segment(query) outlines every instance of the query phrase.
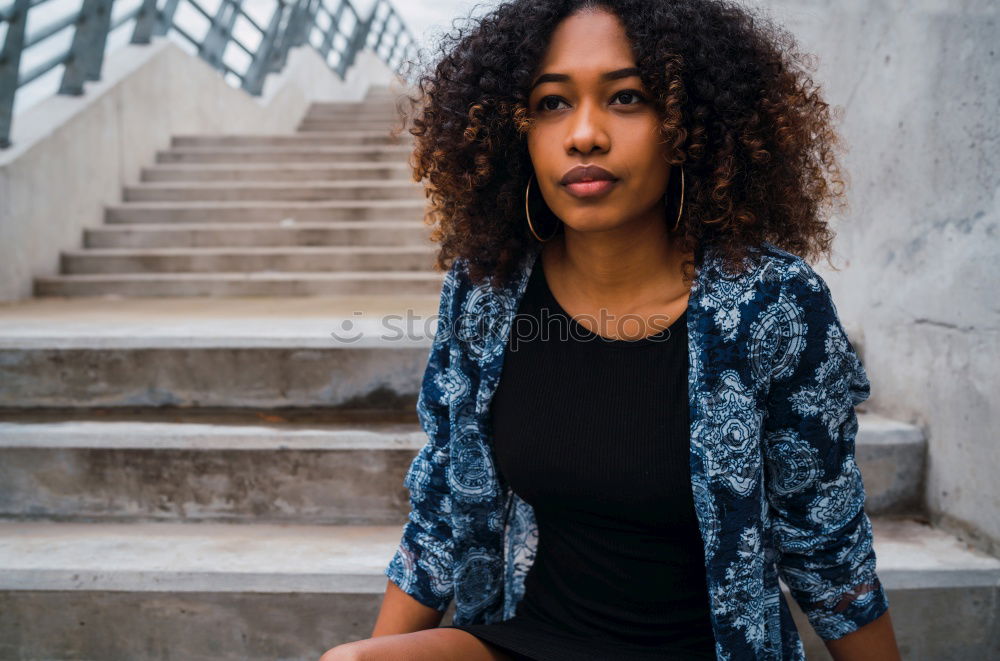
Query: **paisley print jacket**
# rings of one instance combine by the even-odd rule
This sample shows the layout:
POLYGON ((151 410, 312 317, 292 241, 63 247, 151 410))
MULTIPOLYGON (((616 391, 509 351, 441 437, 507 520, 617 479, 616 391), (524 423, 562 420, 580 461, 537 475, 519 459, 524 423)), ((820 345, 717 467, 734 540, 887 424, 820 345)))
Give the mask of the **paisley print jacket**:
MULTIPOLYGON (((864 510, 865 492, 854 450, 858 425, 854 406, 870 396, 870 382, 840 322, 828 285, 802 258, 765 242, 750 253, 743 273, 728 272, 710 250, 699 261, 688 304, 690 463, 693 494, 705 555, 711 619, 718 660, 804 660, 803 646, 779 584, 779 575, 821 639, 838 639, 881 615, 889 604, 877 574, 870 519, 864 510)), ((454 624, 493 623, 513 616, 537 547, 538 531, 531 506, 517 496, 495 467, 488 410, 501 373, 502 361, 519 303, 540 250, 540 243, 526 253, 514 276, 501 287, 472 283, 458 258, 443 279, 437 325, 417 403, 418 418, 429 439, 411 463, 404 480, 412 506, 399 546, 384 572, 390 580, 421 603, 444 612, 455 599, 454 624)))

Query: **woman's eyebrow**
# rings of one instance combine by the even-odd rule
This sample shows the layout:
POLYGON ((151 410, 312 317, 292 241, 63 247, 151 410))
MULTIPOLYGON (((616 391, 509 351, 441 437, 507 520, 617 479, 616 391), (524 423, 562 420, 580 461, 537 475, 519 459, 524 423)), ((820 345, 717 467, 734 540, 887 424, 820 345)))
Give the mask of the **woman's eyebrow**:
MULTIPOLYGON (((603 73, 601 79, 607 81, 636 76, 640 76, 640 70, 636 67, 629 67, 603 73)), ((558 73, 545 73, 538 76, 529 89, 529 91, 540 84, 547 82, 568 82, 571 78, 568 74, 558 73)))

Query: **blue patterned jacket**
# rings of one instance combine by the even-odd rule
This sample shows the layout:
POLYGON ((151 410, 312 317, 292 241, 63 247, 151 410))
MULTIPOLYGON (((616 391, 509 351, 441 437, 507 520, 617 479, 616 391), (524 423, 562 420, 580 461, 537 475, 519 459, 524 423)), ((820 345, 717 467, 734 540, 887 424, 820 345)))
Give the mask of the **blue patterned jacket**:
MULTIPOLYGON (((779 575, 821 639, 836 639, 879 617, 889 606, 877 574, 870 519, 864 510, 865 491, 854 453, 858 424, 854 406, 870 396, 870 382, 840 322, 828 285, 803 259, 766 242, 752 252, 743 274, 728 273, 710 250, 698 265, 688 304, 690 463, 694 500, 705 554, 711 618, 718 660, 804 660, 803 647, 778 581, 779 575)), ((516 495, 495 467, 488 410, 501 373, 502 360, 520 300, 540 250, 539 244, 525 254, 514 276, 500 287, 472 283, 458 258, 444 277, 436 330, 417 403, 418 418, 429 439, 409 467, 403 484, 409 489, 411 510, 398 548, 384 572, 390 580, 421 603, 444 612, 455 599, 454 624, 493 623, 513 616, 535 553, 538 531, 531 506, 516 495)))

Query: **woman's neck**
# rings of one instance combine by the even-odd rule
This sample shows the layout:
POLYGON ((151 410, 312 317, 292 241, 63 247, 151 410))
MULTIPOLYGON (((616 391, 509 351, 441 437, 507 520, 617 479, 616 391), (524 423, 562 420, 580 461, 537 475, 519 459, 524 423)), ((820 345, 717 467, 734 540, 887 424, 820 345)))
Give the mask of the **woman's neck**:
POLYGON ((682 253, 671 239, 662 221, 618 228, 607 232, 579 232, 567 227, 543 247, 541 257, 549 280, 584 307, 606 307, 610 309, 629 310, 656 304, 669 304, 689 294, 691 285, 683 280, 682 263, 692 255, 682 253))

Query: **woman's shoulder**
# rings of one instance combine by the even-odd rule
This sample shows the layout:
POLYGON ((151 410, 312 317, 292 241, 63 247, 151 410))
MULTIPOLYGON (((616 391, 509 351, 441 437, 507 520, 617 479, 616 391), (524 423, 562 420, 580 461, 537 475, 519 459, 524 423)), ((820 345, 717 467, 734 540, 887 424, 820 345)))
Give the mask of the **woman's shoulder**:
POLYGON ((502 311, 506 302, 514 301, 523 289, 538 252, 538 248, 529 248, 520 257, 506 276, 499 279, 499 284, 494 284, 494 278, 488 274, 479 280, 473 279, 470 273, 470 264, 467 257, 459 256, 454 258, 450 267, 445 274, 442 291, 442 299, 448 298, 452 301, 453 311, 472 311, 484 307, 489 309, 481 311, 502 311))
POLYGON ((720 254, 711 249, 707 249, 698 275, 698 284, 705 287, 704 295, 722 295, 729 299, 740 298, 747 299, 751 297, 778 298, 791 282, 802 282, 817 290, 822 279, 803 257, 768 242, 763 242, 749 248, 741 266, 735 269, 728 265, 720 254))
POLYGON ((748 252, 741 270, 731 270, 711 251, 707 251, 697 278, 696 306, 706 323, 715 325, 711 333, 699 332, 699 339, 708 342, 714 337, 724 344, 740 341, 755 345, 765 338, 786 337, 799 334, 803 328, 825 326, 837 319, 837 311, 828 285, 803 257, 770 243, 762 243, 748 252))

